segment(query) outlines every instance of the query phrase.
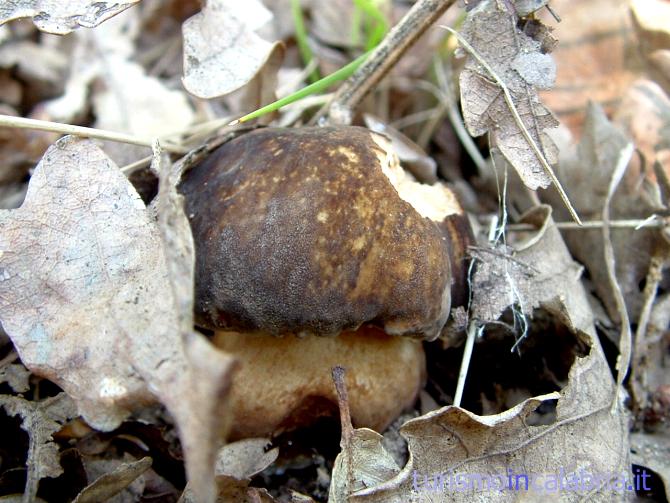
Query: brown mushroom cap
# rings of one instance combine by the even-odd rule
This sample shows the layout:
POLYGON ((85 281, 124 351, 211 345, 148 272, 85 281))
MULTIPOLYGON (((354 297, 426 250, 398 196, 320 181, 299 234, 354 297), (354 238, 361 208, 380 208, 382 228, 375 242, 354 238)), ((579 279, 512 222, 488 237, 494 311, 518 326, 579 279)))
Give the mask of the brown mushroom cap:
POLYGON ((199 324, 213 328, 227 328, 276 334, 305 333, 332 335, 370 323, 383 328, 388 334, 420 336, 431 340, 438 336, 447 319, 451 303, 453 246, 447 217, 462 210, 446 187, 424 185, 412 206, 404 174, 381 136, 359 127, 260 129, 229 141, 185 175, 181 186, 196 245, 196 313, 199 324))

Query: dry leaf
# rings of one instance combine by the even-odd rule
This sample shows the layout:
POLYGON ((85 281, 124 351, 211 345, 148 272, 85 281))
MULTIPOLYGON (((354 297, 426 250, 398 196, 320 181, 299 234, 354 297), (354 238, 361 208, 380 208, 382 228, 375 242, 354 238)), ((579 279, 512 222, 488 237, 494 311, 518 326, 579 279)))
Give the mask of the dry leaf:
POLYGON ((27 17, 32 17, 36 27, 43 31, 56 34, 66 34, 80 27, 91 28, 114 16, 137 3, 140 0, 128 0, 121 2, 109 2, 94 0, 69 0, 65 2, 57 2, 46 0, 13 0, 0 4, 0 24, 15 19, 27 17))
POLYGON ((241 440, 227 445, 222 448, 217 455, 216 470, 217 475, 222 475, 235 478, 239 480, 248 479, 262 471, 273 463, 277 459, 279 452, 279 448, 266 449, 270 444, 270 440, 261 438, 241 440))
MULTIPOLYGON (((535 88, 547 89, 553 86, 555 68, 552 58, 540 52, 541 44, 517 29, 516 20, 501 0, 486 0, 469 12, 461 33, 483 60, 487 63, 506 86, 525 128, 550 165, 557 162, 557 150, 546 130, 558 127, 558 122, 538 98, 535 88)), ((461 102, 465 124, 471 136, 479 136, 490 132, 492 147, 497 147, 519 174, 525 185, 532 189, 549 187, 551 179, 517 123, 501 88, 492 75, 470 54, 460 77, 461 102)))
POLYGON ((581 290, 581 276, 583 268, 573 261, 551 217, 552 209, 547 206, 541 206, 524 216, 523 221, 535 224, 540 231, 527 241, 515 245, 516 250, 502 246, 494 250, 480 248, 472 251, 472 255, 476 262, 476 267, 472 283, 473 300, 471 306, 471 317, 483 323, 497 320, 509 306, 516 306, 525 316, 531 316, 534 308, 567 305, 572 317, 579 327, 589 326, 592 320, 592 315, 587 301, 579 303, 572 294, 575 290, 581 290))
MULTIPOLYGON (((258 489, 249 487, 250 479, 274 463, 279 453, 278 447, 265 451, 270 442, 268 439, 258 438, 237 441, 222 447, 217 456, 216 465, 217 487, 218 485, 217 501, 223 503, 230 501, 256 503, 264 501, 275 501, 268 495, 263 493, 255 494, 258 489), (253 499, 256 495, 260 499, 253 499)), ((197 503, 190 483, 185 489, 179 503, 197 503)))
POLYGON ((204 6, 202 11, 189 19, 183 25, 184 49, 184 74, 183 83, 188 92, 201 98, 213 98, 227 94, 243 86, 262 70, 275 51, 280 50, 280 44, 264 41, 255 31, 271 20, 271 14, 259 0, 249 0, 242 2, 235 0, 211 0, 204 6))
POLYGON ((28 391, 30 387, 29 384, 30 373, 23 365, 17 364, 11 364, 0 368, 0 383, 5 382, 17 393, 24 393, 28 391))
MULTIPOLYGON (((147 74, 146 70, 133 60, 136 42, 141 26, 140 16, 136 10, 130 10, 92 31, 81 31, 74 34, 74 46, 70 54, 71 66, 64 93, 57 98, 39 105, 47 119, 63 122, 77 121, 91 107, 96 118, 94 126, 98 128, 124 132, 143 138, 161 137, 185 129, 194 121, 195 114, 183 89, 169 89, 165 82, 147 74)), ((146 148, 110 143, 105 145, 105 152, 118 163, 123 165, 133 162, 146 155, 146 148)))
POLYGON ((630 0, 630 11, 642 48, 645 52, 650 53, 657 49, 667 49, 670 45, 670 4, 662 0, 630 0))
POLYGON ((349 444, 343 445, 342 451, 336 458, 331 477, 331 483, 329 493, 329 503, 348 503, 350 495, 357 491, 380 484, 396 476, 400 470, 393 458, 382 445, 383 436, 373 430, 365 428, 354 429, 349 444))
POLYGON ((62 91, 63 79, 67 71, 67 58, 57 47, 41 44, 28 40, 18 38, 8 40, 0 45, 0 67, 10 69, 22 80, 40 91, 40 95, 49 96, 62 91), (34 64, 37 60, 41 64, 34 64))
MULTIPOLYGON (((382 484, 352 494, 351 502, 394 502, 423 501, 448 502, 471 501, 494 502, 512 500, 514 495, 534 501, 576 501, 588 494, 588 501, 610 501, 618 495, 610 489, 611 477, 620 476, 629 472, 628 445, 628 420, 620 407, 613 414, 610 409, 615 386, 606 360, 595 333, 584 290, 579 282, 578 269, 572 262, 550 217, 548 209, 544 206, 526 218, 535 221, 540 229, 512 258, 490 254, 486 261, 499 263, 475 275, 473 289, 482 288, 489 292, 510 290, 510 280, 518 286, 519 296, 507 296, 507 308, 522 299, 524 307, 540 306, 563 322, 582 341, 591 348, 587 356, 576 359, 569 373, 568 383, 561 391, 531 398, 502 413, 492 416, 479 416, 455 406, 444 407, 407 422, 400 431, 409 443, 410 460, 397 476, 382 484), (556 400, 556 418, 551 424, 537 425, 528 417, 543 401, 556 400), (559 479, 566 476, 568 487, 574 487, 576 476, 586 485, 585 473, 606 478, 579 489, 560 489, 559 479), (534 287, 526 276, 537 277, 538 284, 534 287), (555 486, 545 484, 553 479, 555 486), (520 490, 513 489, 519 483, 520 490)), ((479 316, 493 316, 501 310, 503 302, 498 295, 487 310, 480 306, 486 299, 477 300, 479 316)))
POLYGON ((152 461, 151 457, 145 457, 134 462, 124 463, 117 467, 116 469, 101 476, 82 490, 74 501, 74 503, 101 503, 105 502, 125 489, 151 467, 152 461))
POLYGON ((529 15, 538 10, 542 8, 549 3, 549 0, 514 0, 514 6, 518 15, 524 17, 529 15))
POLYGON ((211 501, 213 492, 213 465, 227 381, 232 361, 191 331, 183 332, 183 307, 172 284, 176 281, 192 286, 192 277, 171 277, 174 268, 167 261, 177 258, 167 254, 161 233, 136 192, 114 164, 90 141, 65 137, 50 148, 34 172, 23 207, 0 213, 0 265, 3 279, 0 291, 0 317, 27 368, 54 381, 74 398, 80 412, 92 426, 106 431, 115 428, 127 415, 130 409, 159 398, 175 418, 185 453, 188 476, 197 484, 204 501, 211 501))
POLYGON ((309 3, 311 24, 310 31, 318 40, 328 45, 338 47, 349 48, 362 45, 364 41, 359 39, 361 28, 353 23, 354 15, 354 2, 351 0, 311 0, 309 3))
MULTIPOLYGON (((602 109, 598 105, 592 104, 588 107, 581 140, 575 153, 562 155, 558 174, 580 215, 587 220, 600 220, 607 193, 607 189, 620 152, 629 141, 623 132, 608 121, 602 109)), ((631 229, 612 228, 610 232, 616 263, 616 276, 623 293, 630 318, 636 322, 643 302, 640 286, 647 274, 653 251, 667 246, 658 229, 631 229)), ((664 208, 660 192, 653 171, 653 160, 649 159, 643 173, 640 163, 631 163, 612 201, 610 218, 614 220, 627 219, 645 219, 664 208)), ((609 283, 608 275, 603 258, 603 243, 601 229, 588 230, 564 231, 565 240, 575 258, 585 265, 589 272, 596 292, 613 320, 619 320, 618 310, 609 283)), ((648 143, 643 139, 641 144, 644 152, 652 154, 656 143, 652 140, 654 133, 650 131, 648 143)), ((625 122, 640 124, 640 118, 626 120, 622 117, 625 122)), ((653 124, 651 116, 644 114, 649 120, 647 124, 653 124)))
POLYGON ((27 470, 27 479, 23 499, 24 503, 35 501, 39 482, 44 477, 57 477, 63 473, 60 461, 59 447, 53 440, 52 435, 61 429, 64 423, 76 416, 75 406, 69 397, 63 393, 40 402, 28 401, 18 397, 0 395, 0 404, 10 416, 20 415, 22 422, 21 426, 28 435, 30 440, 26 464, 27 470))
POLYGON ((619 126, 628 134, 644 158, 642 167, 637 156, 633 157, 633 162, 629 168, 634 171, 638 178, 644 176, 650 176, 652 181, 656 179, 651 170, 645 170, 644 166, 652 166, 656 163, 665 171, 666 177, 670 177, 670 98, 656 82, 641 79, 634 82, 623 96, 619 107, 613 117, 613 123, 619 126))
POLYGON ((337 394, 340 413, 341 431, 341 450, 334 463, 329 491, 329 502, 336 503, 349 503, 351 494, 358 490, 377 485, 397 475, 399 468, 392 457, 385 449, 382 444, 384 438, 379 433, 367 428, 354 429, 351 420, 348 392, 345 382, 346 368, 336 365, 332 370, 332 378, 337 394))
POLYGON ((106 75, 104 80, 106 88, 96 93, 93 98, 93 104, 97 118, 96 126, 105 129, 128 132, 141 137, 160 137, 183 129, 190 125, 194 118, 194 113, 185 94, 180 90, 170 90, 159 79, 147 75, 144 69, 136 63, 114 56, 106 58, 106 75))

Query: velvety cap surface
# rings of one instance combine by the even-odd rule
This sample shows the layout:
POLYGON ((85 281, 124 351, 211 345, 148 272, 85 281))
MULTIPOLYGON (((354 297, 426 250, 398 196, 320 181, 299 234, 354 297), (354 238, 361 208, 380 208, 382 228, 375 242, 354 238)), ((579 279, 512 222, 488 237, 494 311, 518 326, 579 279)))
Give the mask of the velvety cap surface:
POLYGON ((205 161, 187 173, 181 185, 196 244, 196 290, 198 322, 206 326, 265 331, 274 334, 310 332, 327 336, 371 322, 391 334, 413 335, 432 339, 438 336, 447 319, 450 307, 450 264, 448 240, 436 222, 422 216, 400 196, 384 172, 390 156, 366 129, 355 127, 330 128, 259 129, 224 144, 205 161))

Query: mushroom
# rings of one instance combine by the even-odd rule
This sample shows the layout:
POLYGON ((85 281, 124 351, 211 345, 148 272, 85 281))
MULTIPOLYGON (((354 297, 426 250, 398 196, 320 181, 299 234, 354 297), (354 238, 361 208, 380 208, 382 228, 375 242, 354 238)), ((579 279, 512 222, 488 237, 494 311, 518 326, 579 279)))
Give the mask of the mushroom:
POLYGON ((331 128, 261 128, 229 141, 184 175, 181 186, 196 245, 196 320, 200 326, 215 330, 214 343, 237 356, 242 365, 231 386, 232 438, 270 434, 296 427, 337 410, 335 392, 330 379, 330 368, 337 364, 347 367, 350 406, 353 424, 382 430, 406 407, 413 403, 425 377, 425 358, 421 341, 437 339, 446 324, 451 309, 467 298, 465 252, 471 234, 467 220, 453 193, 444 184, 423 185, 403 170, 385 137, 359 127, 331 128))

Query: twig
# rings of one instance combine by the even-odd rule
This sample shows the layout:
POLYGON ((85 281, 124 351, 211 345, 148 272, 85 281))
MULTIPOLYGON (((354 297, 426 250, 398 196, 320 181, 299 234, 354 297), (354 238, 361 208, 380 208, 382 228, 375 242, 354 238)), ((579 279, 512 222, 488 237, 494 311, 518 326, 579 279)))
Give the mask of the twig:
POLYGON ((657 256, 653 256, 649 268, 643 293, 644 303, 638 321, 637 330, 636 328, 634 346, 632 354, 630 383, 633 397, 637 408, 641 409, 647 406, 646 385, 646 376, 644 368, 648 352, 648 344, 646 338, 647 329, 649 322, 653 306, 657 296, 659 286, 662 280, 664 268, 666 264, 664 258, 657 256))
POLYGON ((630 364, 632 348, 632 337, 628 315, 624 297, 616 277, 616 263, 610 234, 609 219, 609 211, 610 202, 623 176, 634 151, 633 143, 628 143, 620 152, 617 163, 612 174, 602 212, 603 225, 602 230, 605 263, 615 303, 621 317, 621 331, 619 343, 619 354, 616 365, 617 375, 615 392, 611 407, 611 414, 615 413, 618 407, 619 393, 630 364))
MULTIPOLYGON (((664 221, 652 221, 649 219, 642 220, 638 219, 632 219, 630 220, 616 220, 606 223, 610 228, 627 228, 636 230, 650 228, 661 228, 665 227, 669 224, 664 221)), ((606 224, 601 220, 594 220, 592 221, 584 221, 580 224, 573 222, 554 222, 557 228, 563 230, 587 230, 600 229, 606 224)), ((521 224, 508 224, 506 230, 510 232, 524 232, 537 230, 537 227, 531 224, 521 224)))
POLYGON ((132 163, 126 165, 120 168, 121 172, 128 177, 138 170, 143 168, 147 166, 152 162, 153 156, 148 156, 132 163))
MULTIPOLYGON (((47 121, 4 115, 0 115, 0 127, 10 127, 14 128, 39 130, 67 135, 68 134, 84 137, 106 140, 152 148, 152 140, 118 132, 111 131, 47 121)), ((170 143, 166 144, 162 144, 165 150, 172 153, 183 154, 188 150, 170 143)))
POLYGON ((332 368, 332 378, 336 389, 341 422, 342 434, 342 439, 344 443, 349 444, 353 436, 354 432, 351 420, 350 409, 347 390, 344 378, 345 378, 346 369, 339 365, 332 368))
POLYGON ((575 222, 582 223, 576 212, 556 175, 532 137, 523 122, 517 110, 512 97, 506 85, 490 66, 464 38, 455 30, 447 26, 442 27, 456 36, 461 44, 491 76, 502 90, 504 98, 524 138, 531 148, 542 166, 556 187, 560 196, 575 222))
POLYGON ((395 64, 400 58, 427 29, 453 4, 455 0, 418 0, 411 8, 398 24, 394 26, 376 48, 365 62, 339 89, 329 107, 328 114, 329 122, 335 124, 351 124, 352 112, 361 101, 395 64))

